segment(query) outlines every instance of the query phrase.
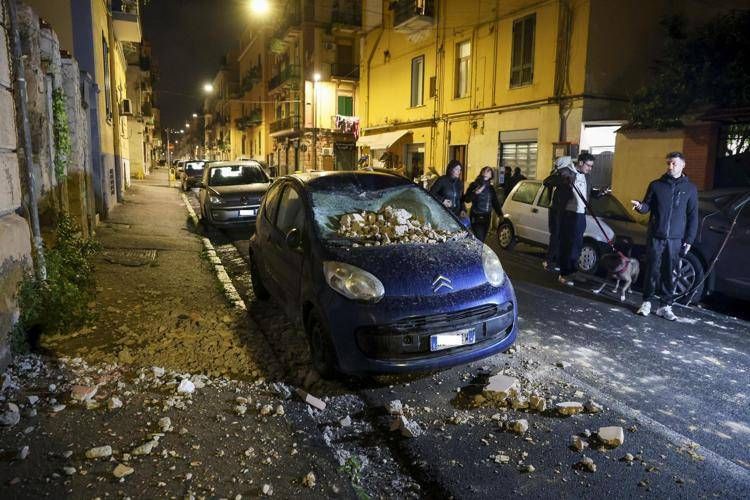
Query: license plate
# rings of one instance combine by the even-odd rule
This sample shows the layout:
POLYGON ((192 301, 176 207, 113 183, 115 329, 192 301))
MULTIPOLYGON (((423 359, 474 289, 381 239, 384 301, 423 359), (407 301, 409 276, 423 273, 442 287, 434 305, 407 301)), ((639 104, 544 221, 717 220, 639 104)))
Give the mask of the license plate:
POLYGON ((252 216, 256 215, 256 209, 240 209, 239 211, 239 215, 242 216, 252 216))
POLYGON ((430 335, 430 347, 431 351, 435 351, 464 345, 469 345, 475 343, 476 338, 474 329, 466 329, 453 332, 430 335))

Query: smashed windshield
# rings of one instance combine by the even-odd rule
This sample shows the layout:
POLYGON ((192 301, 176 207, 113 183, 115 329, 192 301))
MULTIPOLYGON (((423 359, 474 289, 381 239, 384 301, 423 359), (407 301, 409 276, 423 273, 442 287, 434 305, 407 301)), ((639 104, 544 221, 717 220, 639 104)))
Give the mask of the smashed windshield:
POLYGON ((399 243, 436 243, 467 236, 466 230, 436 200, 415 185, 409 184, 374 190, 363 190, 352 187, 333 191, 312 191, 312 200, 315 223, 322 240, 349 243, 356 245, 383 245, 399 243))
POLYGON ((225 186, 238 185, 268 182, 266 175, 259 166, 253 165, 228 165, 226 166, 219 166, 211 167, 209 178, 209 186, 225 186))

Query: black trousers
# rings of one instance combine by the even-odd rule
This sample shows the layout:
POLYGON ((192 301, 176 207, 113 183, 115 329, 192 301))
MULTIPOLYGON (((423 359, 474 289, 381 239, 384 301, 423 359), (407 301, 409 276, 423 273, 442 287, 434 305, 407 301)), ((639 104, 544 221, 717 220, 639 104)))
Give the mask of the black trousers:
POLYGON ((565 210, 561 218, 559 232, 560 233, 559 262, 560 272, 561 276, 566 276, 575 273, 578 268, 578 262, 583 244, 583 236, 586 225, 586 221, 585 214, 581 214, 565 210))
POLYGON ((548 248, 547 261, 549 264, 557 263, 559 259, 560 237, 560 228, 563 211, 550 208, 548 212, 548 226, 550 235, 548 248))
POLYGON ((491 223, 491 213, 476 213, 472 212, 470 216, 471 226, 472 231, 477 238, 484 243, 491 223))
POLYGON ((646 273, 644 281, 643 301, 651 300, 658 291, 660 299, 660 305, 672 305, 675 299, 675 279, 674 272, 677 265, 682 244, 681 239, 669 239, 649 238, 646 253, 646 273))

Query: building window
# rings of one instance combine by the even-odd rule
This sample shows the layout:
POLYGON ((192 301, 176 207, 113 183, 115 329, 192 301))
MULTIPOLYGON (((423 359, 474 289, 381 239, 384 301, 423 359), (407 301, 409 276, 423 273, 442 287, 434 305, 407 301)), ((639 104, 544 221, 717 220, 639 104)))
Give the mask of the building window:
POLYGON ((529 179, 536 179, 537 155, 537 142, 515 142, 513 143, 501 143, 500 148, 500 166, 510 166, 513 170, 517 167, 520 168, 523 175, 529 179))
POLYGON ((106 38, 103 32, 102 37, 103 69, 104 75, 104 82, 105 104, 106 114, 108 119, 112 118, 111 86, 111 80, 109 58, 109 49, 106 38))
POLYGON ((456 44, 455 88, 454 97, 459 98, 469 96, 470 76, 471 44, 469 40, 456 44))
POLYGON ((353 96, 338 96, 338 114, 341 116, 353 116, 353 96))
POLYGON ((513 31, 510 85, 512 87, 527 85, 533 83, 534 36, 535 38, 535 21, 536 19, 535 14, 515 21, 513 25, 513 31))
POLYGON ((411 68, 411 95, 410 106, 413 107, 423 105, 424 73, 424 56, 420 56, 412 59, 411 68))

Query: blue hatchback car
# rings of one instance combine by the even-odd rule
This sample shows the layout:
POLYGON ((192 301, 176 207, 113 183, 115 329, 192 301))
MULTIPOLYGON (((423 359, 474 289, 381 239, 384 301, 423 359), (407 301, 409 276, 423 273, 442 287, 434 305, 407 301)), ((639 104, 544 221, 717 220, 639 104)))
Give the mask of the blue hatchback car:
POLYGON ((373 172, 319 172, 282 177, 275 182, 264 197, 250 244, 251 279, 257 299, 276 298, 290 319, 305 330, 309 341, 313 365, 325 377, 339 372, 350 374, 392 373, 438 369, 475 360, 509 349, 517 336, 517 310, 514 290, 495 252, 471 235, 449 211, 419 186, 400 176, 373 172), (385 211, 390 214, 395 210, 412 221, 400 229, 419 227, 434 230, 432 238, 406 236, 397 240, 362 241, 348 229, 351 220, 359 221, 385 211))

